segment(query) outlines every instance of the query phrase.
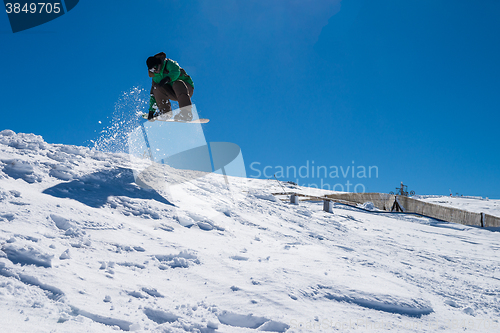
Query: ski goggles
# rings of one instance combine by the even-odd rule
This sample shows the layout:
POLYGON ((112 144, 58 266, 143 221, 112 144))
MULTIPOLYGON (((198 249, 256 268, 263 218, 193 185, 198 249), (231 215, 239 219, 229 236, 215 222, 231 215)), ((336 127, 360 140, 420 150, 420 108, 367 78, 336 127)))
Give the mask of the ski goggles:
POLYGON ((158 66, 155 66, 149 69, 150 72, 155 73, 159 73, 160 69, 160 65, 156 65, 158 66))

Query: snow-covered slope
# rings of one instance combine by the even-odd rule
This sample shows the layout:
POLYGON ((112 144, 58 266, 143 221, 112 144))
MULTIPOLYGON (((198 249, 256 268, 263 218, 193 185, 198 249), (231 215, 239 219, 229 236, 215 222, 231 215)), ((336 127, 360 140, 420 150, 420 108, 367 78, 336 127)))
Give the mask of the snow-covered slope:
POLYGON ((2 332, 109 332, 119 330, 166 332, 243 332, 266 331, 282 332, 341 331, 447 332, 467 330, 471 332, 496 332, 499 328, 500 303, 499 236, 497 232, 408 216, 384 214, 378 215, 339 205, 330 213, 323 212, 320 201, 294 205, 278 200, 269 193, 281 191, 276 182, 254 179, 239 183, 240 200, 230 198, 218 175, 212 174, 182 185, 186 196, 174 197, 165 192, 144 189, 134 183, 133 171, 144 161, 131 161, 128 155, 103 153, 82 147, 48 144, 39 136, 4 130, 0 134, 0 319, 2 332))

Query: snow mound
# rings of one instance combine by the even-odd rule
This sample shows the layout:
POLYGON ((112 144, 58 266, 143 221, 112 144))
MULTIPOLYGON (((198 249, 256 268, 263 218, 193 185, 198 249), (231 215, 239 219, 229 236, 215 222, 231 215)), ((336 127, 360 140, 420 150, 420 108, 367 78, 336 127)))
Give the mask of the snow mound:
POLYGON ((344 290, 334 289, 330 289, 325 295, 325 298, 339 302, 345 302, 355 304, 367 308, 391 313, 420 318, 424 315, 428 315, 434 311, 429 303, 423 300, 413 299, 407 299, 396 297, 392 295, 377 295, 351 290, 347 292, 344 290))
POLYGON ((10 160, 0 160, 4 165, 3 172, 9 176, 15 179, 22 179, 29 183, 33 183, 40 179, 34 173, 34 169, 32 165, 28 162, 16 159, 12 159, 10 160))
POLYGON ((187 268, 193 264, 200 264, 200 262, 196 256, 185 251, 181 251, 179 254, 175 255, 171 254, 172 255, 155 255, 155 258, 160 261, 164 265, 166 265, 171 268, 187 268))
POLYGON ((51 267, 51 262, 53 255, 46 254, 42 253, 33 247, 21 248, 14 245, 7 245, 2 247, 2 251, 6 254, 8 259, 14 264, 27 265, 35 265, 41 267, 51 267))
POLYGON ((365 202, 364 204, 360 205, 357 206, 363 209, 370 211, 374 211, 378 210, 374 205, 372 202, 365 202))
POLYGON ((218 315, 219 321, 223 324, 234 327, 240 327, 245 328, 256 329, 260 331, 277 332, 285 332, 290 326, 286 324, 272 321, 264 317, 258 317, 251 314, 249 315, 241 315, 226 311, 218 315))

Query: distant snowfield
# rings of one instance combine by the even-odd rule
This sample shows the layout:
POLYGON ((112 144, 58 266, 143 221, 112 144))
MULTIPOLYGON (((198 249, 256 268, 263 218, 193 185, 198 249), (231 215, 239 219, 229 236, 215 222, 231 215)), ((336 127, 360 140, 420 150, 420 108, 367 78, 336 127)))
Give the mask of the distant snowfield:
POLYGON ((432 203, 444 206, 451 207, 459 208, 460 209, 477 213, 483 213, 492 215, 500 217, 500 200, 485 199, 481 198, 459 197, 437 196, 423 196, 421 197, 417 196, 413 198, 426 202, 432 203))
MULTIPOLYGON (((48 144, 40 136, 3 130, 0 135, 0 320, 2 332, 110 332, 118 331, 189 332, 334 332, 382 331, 405 332, 498 332, 500 328, 500 236, 498 232, 405 215, 375 214, 340 205, 335 206, 332 213, 322 212, 322 202, 304 202, 294 205, 278 200, 269 193, 282 191, 276 182, 252 179, 233 183, 232 193, 225 189, 219 175, 213 174, 177 186, 183 195, 143 189, 134 183, 133 171, 145 161, 131 161, 128 155, 103 153, 82 147, 48 144)), ((498 211, 498 201, 482 201, 477 204, 498 211)), ((445 198, 448 204, 467 209, 464 203, 445 198)))

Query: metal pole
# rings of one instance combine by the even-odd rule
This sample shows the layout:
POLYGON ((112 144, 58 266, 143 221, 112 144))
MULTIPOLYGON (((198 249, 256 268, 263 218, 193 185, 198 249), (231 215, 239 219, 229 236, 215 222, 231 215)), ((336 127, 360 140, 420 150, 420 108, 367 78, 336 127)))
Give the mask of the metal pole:
POLYGON ((276 177, 275 174, 273 175, 274 177, 277 181, 283 190, 283 194, 287 193, 286 192, 284 188, 280 182, 276 177))

